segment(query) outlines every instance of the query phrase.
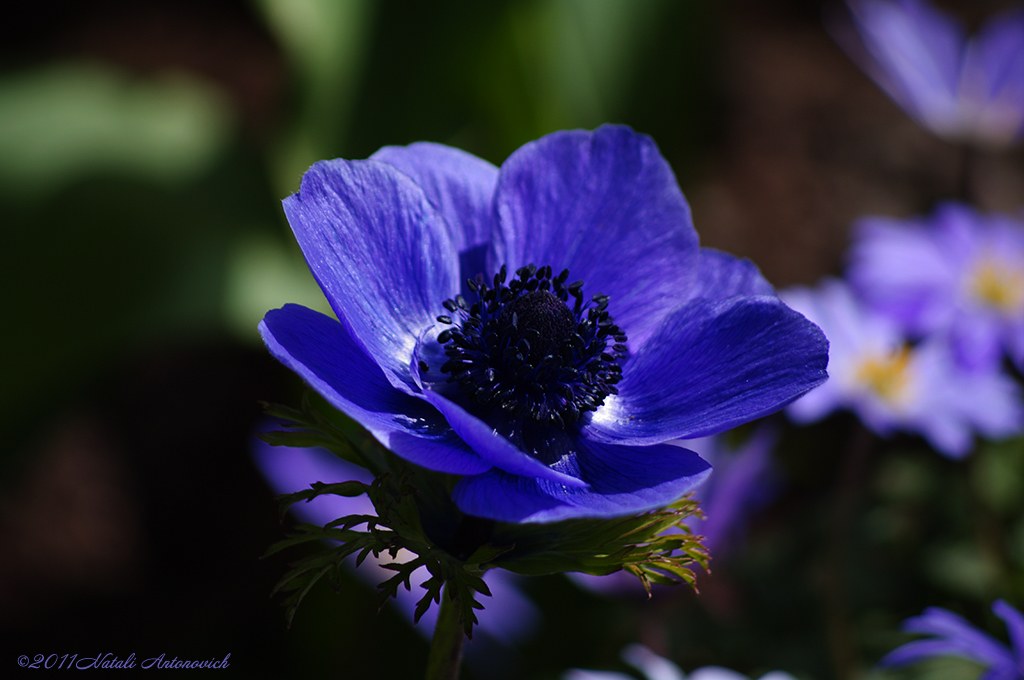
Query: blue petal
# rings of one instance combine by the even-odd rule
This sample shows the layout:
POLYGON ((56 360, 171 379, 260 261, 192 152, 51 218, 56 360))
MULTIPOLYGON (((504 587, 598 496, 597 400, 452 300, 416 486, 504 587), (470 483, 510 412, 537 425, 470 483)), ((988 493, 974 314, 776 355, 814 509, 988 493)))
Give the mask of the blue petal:
POLYGON ((476 474, 488 470, 491 466, 470 449, 448 426, 442 415, 428 404, 393 387, 380 369, 365 353, 341 324, 327 316, 298 305, 290 304, 280 309, 270 311, 259 325, 260 332, 271 354, 301 377, 330 403, 363 426, 385 446, 401 457, 425 468, 456 474, 476 474))
POLYGON ((618 395, 609 396, 583 429, 584 435, 597 441, 636 445, 652 444, 678 438, 693 438, 715 434, 775 411, 827 379, 828 342, 819 328, 775 298, 762 296, 716 301, 696 300, 673 313, 646 345, 626 362, 618 395))
POLYGON ((528 264, 550 265, 556 274, 564 268, 570 269, 570 281, 583 280, 587 296, 601 292, 610 296, 609 311, 633 342, 642 343, 693 282, 698 243, 689 208, 670 168, 650 138, 620 126, 604 126, 592 132, 580 131, 557 132, 525 145, 511 155, 501 167, 495 197, 496 223, 488 260, 493 270, 506 263, 511 271, 528 264))
POLYGON ((493 273, 486 270, 484 245, 489 242, 491 234, 492 200, 497 182, 498 168, 479 158, 461 150, 435 143, 420 142, 405 147, 393 146, 384 147, 374 154, 370 159, 388 163, 410 177, 424 192, 427 198, 446 223, 452 245, 460 255, 461 279, 471 278, 482 272, 488 280, 493 273))
POLYGON ((519 449, 507 439, 481 420, 438 393, 426 389, 423 397, 442 413, 455 432, 479 454, 481 458, 497 468, 510 473, 543 479, 565 485, 579 487, 587 484, 576 477, 553 469, 527 453, 519 449))
POLYGON ((372 161, 332 161, 318 162, 304 175, 300 191, 284 200, 284 210, 311 269, 341 323, 383 370, 392 384, 413 393, 408 365, 418 335, 444 311, 440 303, 458 292, 458 260, 446 226, 418 186, 411 179, 388 164, 372 161))
POLYGON ((674 502, 703 482, 711 472, 710 465, 693 452, 676 446, 627 447, 596 443, 577 438, 574 443, 576 464, 584 480, 591 484, 588 488, 569 487, 545 480, 520 476, 497 470, 461 479, 453 491, 453 497, 459 508, 468 514, 507 522, 528 523, 544 523, 584 517, 612 517, 636 514, 664 507, 674 502))
POLYGON ((768 296, 775 296, 775 290, 764 278, 755 264, 746 259, 739 259, 726 253, 709 248, 701 248, 696 266, 698 273, 684 300, 680 302, 696 299, 722 300, 736 295, 751 296, 761 295, 768 296))

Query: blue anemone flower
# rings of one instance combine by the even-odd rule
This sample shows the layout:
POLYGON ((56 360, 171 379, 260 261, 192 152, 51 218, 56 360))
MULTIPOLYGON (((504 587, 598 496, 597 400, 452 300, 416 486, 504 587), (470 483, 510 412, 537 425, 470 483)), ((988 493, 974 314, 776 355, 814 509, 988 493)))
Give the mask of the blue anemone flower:
POLYGON ((932 635, 936 637, 912 641, 897 648, 881 659, 879 664, 883 666, 901 666, 940 656, 954 656, 974 661, 986 667, 986 671, 978 680, 1024 680, 1024 615, 1003 600, 996 600, 992 606, 992 611, 1005 622, 1010 637, 1012 649, 973 626, 963 618, 943 608, 929 607, 919 616, 906 619, 902 627, 904 631, 932 635))
POLYGON ((309 265, 338 319, 293 304, 268 313, 259 328, 270 352, 397 455, 424 468, 462 476, 452 491, 455 503, 466 514, 507 522, 548 522, 574 518, 630 515, 667 506, 705 480, 711 467, 696 454, 666 441, 711 435, 775 411, 826 379, 827 341, 817 327, 784 305, 751 262, 699 247, 688 207, 670 168, 650 138, 618 125, 593 130, 557 132, 521 147, 499 169, 461 150, 430 143, 383 148, 368 160, 318 162, 304 175, 299 192, 284 200, 284 210, 309 265))

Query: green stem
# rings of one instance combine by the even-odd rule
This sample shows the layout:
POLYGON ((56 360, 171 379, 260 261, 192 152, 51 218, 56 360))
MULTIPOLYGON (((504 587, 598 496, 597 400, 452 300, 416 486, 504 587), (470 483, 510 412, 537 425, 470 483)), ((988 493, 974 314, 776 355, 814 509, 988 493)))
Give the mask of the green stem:
POLYGON ((449 597, 449 590, 446 585, 441 598, 440 608, 428 658, 426 680, 458 680, 465 635, 460 614, 459 602, 449 597))

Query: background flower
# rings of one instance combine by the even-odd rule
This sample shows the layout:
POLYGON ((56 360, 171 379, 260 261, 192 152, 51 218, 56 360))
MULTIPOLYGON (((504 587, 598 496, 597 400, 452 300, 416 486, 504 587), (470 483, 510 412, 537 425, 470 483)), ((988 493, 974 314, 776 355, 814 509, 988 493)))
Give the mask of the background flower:
POLYGON ((991 18, 975 37, 969 38, 958 20, 924 0, 847 0, 859 40, 855 42, 839 31, 840 42, 869 75, 917 122, 940 136, 990 145, 1004 145, 1019 139, 1024 130, 1024 38, 1024 10, 1017 10, 991 18))
POLYGON ((752 264, 698 246, 687 205, 668 166, 650 139, 624 127, 606 126, 593 132, 558 132, 522 147, 498 169, 455 149, 427 144, 385 149, 369 161, 325 161, 306 173, 299 193, 285 200, 285 211, 312 270, 341 322, 293 304, 270 312, 259 326, 270 352, 401 457, 430 469, 462 475, 452 495, 463 512, 495 520, 540 522, 638 513, 668 505, 705 479, 710 467, 695 454, 666 441, 713 434, 776 410, 826 378, 827 342, 815 326, 782 304, 752 264), (582 280, 592 298, 584 303, 582 280))
POLYGON ((712 478, 698 493, 706 520, 693 520, 691 527, 695 533, 705 536, 704 544, 714 558, 722 558, 741 544, 749 519, 776 496, 780 486, 779 470, 771 457, 779 432, 769 425, 763 425, 754 431, 743 444, 732 450, 720 436, 693 447, 716 467, 712 478))
POLYGON ((1024 223, 1005 214, 984 215, 969 206, 957 203, 944 203, 928 218, 899 219, 879 217, 864 218, 855 225, 855 239, 850 255, 849 279, 862 298, 872 307, 886 315, 915 338, 938 333, 948 336, 958 362, 968 368, 990 368, 999 364, 1005 352, 1019 368, 1024 368, 1024 223))
MULTIPOLYGON (((643 645, 634 644, 623 648, 621 655, 624 661, 640 671, 646 680, 750 680, 749 677, 727 668, 716 666, 706 666, 696 669, 687 675, 674 663, 656 654, 643 645)), ((616 672, 572 669, 563 674, 563 680, 632 680, 632 676, 616 672)), ((794 676, 782 671, 773 671, 761 676, 757 680, 795 680, 794 676)))
POLYGON ((1011 648, 975 627, 958 615, 943 608, 933 607, 926 609, 922 615, 904 620, 903 631, 936 636, 907 643, 889 653, 878 662, 883 666, 902 666, 939 656, 955 656, 971 660, 983 665, 987 670, 978 680, 1018 680, 1024 677, 1024 618, 1019 611, 1001 599, 992 604, 992 611, 1005 622, 1011 642, 1011 648))
POLYGON ((820 325, 830 340, 831 380, 787 407, 788 416, 801 423, 813 422, 841 407, 853 410, 870 429, 885 437, 898 430, 921 433, 937 451, 954 458, 964 457, 972 450, 974 429, 988 437, 1001 438, 1020 432, 1024 424, 1024 410, 1018 385, 997 369, 967 372, 959 368, 942 339, 930 339, 912 348, 896 325, 861 304, 844 282, 829 278, 816 289, 796 288, 783 292, 786 302, 820 325))

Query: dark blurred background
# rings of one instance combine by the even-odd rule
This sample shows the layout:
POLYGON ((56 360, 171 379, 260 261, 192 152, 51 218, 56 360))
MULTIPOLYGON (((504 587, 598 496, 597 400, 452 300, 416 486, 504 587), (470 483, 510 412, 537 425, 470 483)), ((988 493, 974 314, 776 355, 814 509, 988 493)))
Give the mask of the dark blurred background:
MULTIPOLYGON (((282 607, 269 594, 288 558, 259 558, 286 531, 248 450, 265 400, 296 404, 302 385, 263 351, 255 328, 264 311, 290 301, 325 309, 279 208, 311 162, 328 157, 364 158, 383 145, 429 140, 458 146, 497 164, 521 144, 558 129, 625 123, 653 137, 679 177, 703 243, 751 258, 777 287, 809 283, 840 270, 850 220, 865 213, 912 215, 957 192, 961 152, 916 127, 832 42, 822 25, 823 3, 812 0, 657 1, 567 0, 400 2, 309 0, 23 2, 5 8, 0 28, 0 180, 5 326, 0 407, 7 417, 0 459, 0 674, 7 675, 18 654, 219 657, 229 652, 236 677, 421 677, 428 644, 388 607, 378 614, 372 590, 352 578, 340 595, 318 588, 287 630, 282 607)), ((852 660, 825 623, 816 509, 841 477, 838 459, 806 442, 850 426, 840 418, 812 431, 788 435, 791 490, 751 528, 751 554, 703 580, 701 597, 680 590, 648 601, 603 599, 556 577, 533 580, 525 588, 544 613, 543 624, 519 650, 513 678, 557 678, 566 667, 612 667, 622 644, 640 640, 688 668, 711 662, 751 673, 781 667, 803 678, 859 677, 892 643, 856 630, 894 630, 899 619, 941 601, 942 588, 888 552, 882 562, 855 566, 852 660)), ((1019 209, 1024 188, 1021 154, 982 155, 973 176, 977 201, 986 209, 1019 209)), ((942 2, 972 25, 1008 2, 942 2)), ((911 499, 927 522, 948 523, 937 490, 911 499)), ((941 461, 922 474, 938 489, 960 472, 941 461)), ((921 462, 909 441, 907 470, 921 462)))

